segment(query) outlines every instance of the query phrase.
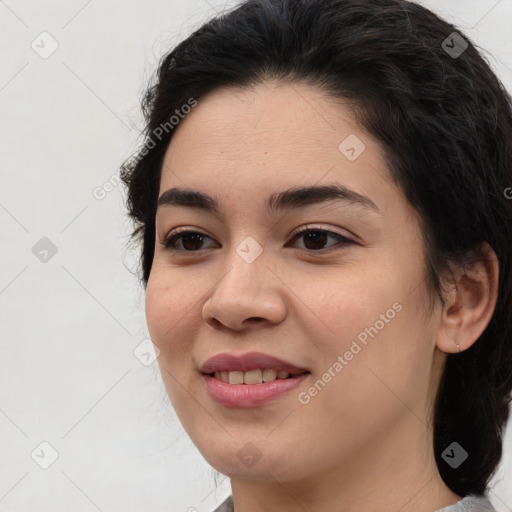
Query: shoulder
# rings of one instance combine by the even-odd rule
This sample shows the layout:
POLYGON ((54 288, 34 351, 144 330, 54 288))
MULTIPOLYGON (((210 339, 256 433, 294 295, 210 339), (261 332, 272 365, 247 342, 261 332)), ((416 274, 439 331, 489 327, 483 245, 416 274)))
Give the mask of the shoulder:
MULTIPOLYGON (((477 496, 467 496, 455 504, 438 510, 437 512, 497 512, 492 505, 485 497, 477 496)), ((233 499, 231 495, 212 512, 234 512, 233 499)))
POLYGON ((228 498, 220 504, 213 512, 234 512, 233 499, 231 495, 228 498))
POLYGON ((448 507, 443 508, 438 510, 437 512, 496 512, 495 508, 492 505, 488 499, 482 496, 469 495, 462 499, 457 503, 448 507))

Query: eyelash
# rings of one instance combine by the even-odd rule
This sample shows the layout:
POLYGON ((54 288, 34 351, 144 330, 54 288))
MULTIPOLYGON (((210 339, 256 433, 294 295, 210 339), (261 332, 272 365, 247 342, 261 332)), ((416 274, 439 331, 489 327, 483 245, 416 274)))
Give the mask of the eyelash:
MULTIPOLYGON (((349 245, 355 244, 354 241, 340 234, 317 227, 308 227, 294 232, 291 236, 293 241, 308 233, 315 232, 319 232, 324 233, 337 239, 338 243, 324 249, 316 249, 299 248, 310 253, 320 253, 324 254, 332 251, 341 249, 349 245)), ((201 249, 195 251, 191 250, 181 249, 174 247, 174 244, 186 234, 196 234, 205 237, 212 238, 205 234, 197 231, 195 231, 182 228, 177 228, 168 235, 162 244, 167 250, 175 252, 190 253, 190 254, 200 252, 201 249)))

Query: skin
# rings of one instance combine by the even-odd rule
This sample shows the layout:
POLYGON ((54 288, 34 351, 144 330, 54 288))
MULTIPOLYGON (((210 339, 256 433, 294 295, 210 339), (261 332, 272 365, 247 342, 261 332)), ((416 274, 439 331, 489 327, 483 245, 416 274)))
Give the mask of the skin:
POLYGON ((163 163, 160 194, 176 185, 209 194, 222 202, 221 216, 182 206, 160 206, 157 211, 155 256, 147 287, 146 312, 150 336, 161 352, 158 362, 170 400, 190 438, 213 468, 230 476, 236 512, 276 511, 361 512, 369 510, 431 512, 460 500, 439 477, 432 449, 431 409, 447 353, 468 348, 487 326, 495 306, 498 263, 491 250, 487 263, 477 264, 458 277, 458 287, 448 285, 444 310, 429 289, 419 217, 390 177, 381 145, 356 124, 349 107, 304 84, 269 81, 250 88, 217 90, 202 99, 177 128, 163 163), (312 373, 296 389, 259 408, 226 408, 210 398, 198 369, 209 357, 222 352, 244 353, 257 350, 288 361, 312 373), (265 212, 266 196, 292 187, 331 184, 337 182, 373 200, 379 211, 337 201, 272 213, 265 212), (403 307, 306 406, 298 401, 298 394, 308 390, 350 348, 352 341, 397 302, 403 307), (162 243, 177 226, 207 234, 200 251, 168 250, 162 243), (304 236, 292 237, 294 229, 312 226, 348 237, 355 243, 337 245, 336 237, 325 240, 330 252, 311 249, 304 236), (350 162, 337 147, 351 133, 366 144, 362 155, 350 162), (263 253, 250 264, 238 255, 236 247, 249 235, 262 246, 263 253), (250 441, 262 457, 250 468, 236 454, 250 441))

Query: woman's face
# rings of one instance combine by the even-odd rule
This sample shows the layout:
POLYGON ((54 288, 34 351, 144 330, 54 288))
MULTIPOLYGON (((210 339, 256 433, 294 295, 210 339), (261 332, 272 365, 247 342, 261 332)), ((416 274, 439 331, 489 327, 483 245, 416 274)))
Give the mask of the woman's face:
POLYGON ((170 400, 190 437, 212 467, 233 477, 286 481, 298 480, 334 470, 351 472, 387 457, 391 464, 404 464, 417 453, 411 446, 429 449, 428 412, 442 369, 443 355, 434 347, 442 310, 436 305, 431 315, 424 252, 417 214, 391 180, 380 144, 357 126, 349 110, 308 85, 268 81, 253 88, 217 90, 201 100, 180 123, 165 156, 160 187, 161 200, 156 215, 156 247, 146 295, 147 322, 153 342, 161 351, 158 361, 170 400), (166 192, 173 188, 196 192, 212 199, 199 203, 195 197, 166 192), (271 382, 286 363, 295 367, 292 377, 271 382), (214 366, 203 367, 210 357, 227 353, 236 357, 218 359, 217 374, 212 377, 214 366), (280 359, 281 363, 260 358, 235 359, 254 352, 280 359), (176 228, 201 234, 182 235, 164 244, 176 228))

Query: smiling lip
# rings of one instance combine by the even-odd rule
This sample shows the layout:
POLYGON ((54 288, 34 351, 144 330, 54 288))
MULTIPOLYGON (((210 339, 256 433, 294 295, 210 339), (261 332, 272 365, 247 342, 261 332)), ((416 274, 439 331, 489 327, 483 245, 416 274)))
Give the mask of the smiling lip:
POLYGON ((301 382, 311 374, 307 372, 286 378, 259 384, 228 384, 209 375, 203 375, 207 389, 212 399, 225 407, 234 408, 245 408, 261 406, 267 403, 288 391, 294 388, 301 382))
POLYGON ((294 388, 308 376, 310 372, 280 359, 263 353, 253 352, 240 355, 221 353, 209 359, 202 365, 200 370, 211 398, 223 406, 233 408, 240 408, 255 407, 263 405, 294 388), (277 371, 285 371, 291 374, 288 378, 254 384, 228 384, 212 376, 214 372, 227 371, 249 371, 255 369, 273 369, 277 371))
POLYGON ((257 352, 251 352, 244 354, 238 355, 227 353, 221 353, 214 356, 207 360, 200 368, 200 372, 204 374, 211 374, 217 371, 248 371, 256 369, 273 369, 277 371, 285 371, 293 375, 301 374, 307 371, 306 369, 297 367, 276 357, 257 352))

